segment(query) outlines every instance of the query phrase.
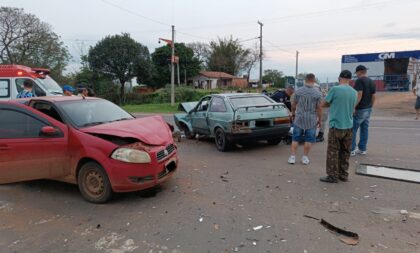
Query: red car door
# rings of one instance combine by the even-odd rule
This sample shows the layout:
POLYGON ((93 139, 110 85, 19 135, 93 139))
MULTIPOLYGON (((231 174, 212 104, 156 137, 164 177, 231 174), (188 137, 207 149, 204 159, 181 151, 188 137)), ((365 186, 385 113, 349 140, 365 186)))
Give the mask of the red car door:
POLYGON ((65 176, 69 170, 69 159, 67 150, 68 136, 67 126, 47 116, 28 107, 11 103, 0 103, 0 183, 7 183, 46 178, 53 178, 65 176))

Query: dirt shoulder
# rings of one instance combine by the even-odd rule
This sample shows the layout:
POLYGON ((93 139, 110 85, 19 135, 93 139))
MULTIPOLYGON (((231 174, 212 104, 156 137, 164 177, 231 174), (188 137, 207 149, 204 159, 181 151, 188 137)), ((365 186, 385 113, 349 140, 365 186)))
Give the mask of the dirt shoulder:
POLYGON ((416 97, 414 96, 412 92, 377 92, 377 100, 374 107, 374 117, 387 117, 404 118, 408 118, 410 119, 415 116, 414 105, 416 97))

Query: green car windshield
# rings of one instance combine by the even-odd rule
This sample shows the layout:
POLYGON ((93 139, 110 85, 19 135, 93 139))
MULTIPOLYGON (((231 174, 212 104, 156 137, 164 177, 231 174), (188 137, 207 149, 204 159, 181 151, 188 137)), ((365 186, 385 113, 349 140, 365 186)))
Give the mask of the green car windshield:
POLYGON ((248 97, 236 97, 230 98, 230 100, 234 108, 237 108, 245 106, 261 106, 270 104, 275 103, 267 97, 263 96, 250 96, 248 97))

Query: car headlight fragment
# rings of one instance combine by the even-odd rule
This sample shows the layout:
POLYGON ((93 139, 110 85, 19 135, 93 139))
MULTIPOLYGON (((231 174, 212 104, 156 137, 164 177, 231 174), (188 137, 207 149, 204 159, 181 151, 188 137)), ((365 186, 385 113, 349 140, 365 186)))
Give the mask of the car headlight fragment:
POLYGON ((118 148, 112 153, 111 158, 121 161, 129 163, 150 163, 151 161, 150 155, 147 152, 135 149, 127 148, 118 148))

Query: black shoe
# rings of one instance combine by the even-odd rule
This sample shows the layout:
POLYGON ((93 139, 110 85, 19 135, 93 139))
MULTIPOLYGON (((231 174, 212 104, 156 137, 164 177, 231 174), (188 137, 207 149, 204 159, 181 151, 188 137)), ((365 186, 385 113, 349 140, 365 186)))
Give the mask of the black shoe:
POLYGON ((317 137, 316 138, 316 142, 323 142, 324 140, 324 133, 323 132, 319 132, 317 137))
POLYGON ((336 178, 329 176, 325 176, 327 177, 322 177, 321 176, 320 181, 328 183, 338 183, 338 180, 336 178))
POLYGON ((348 182, 349 181, 348 177, 341 177, 340 175, 339 180, 343 182, 348 182))

